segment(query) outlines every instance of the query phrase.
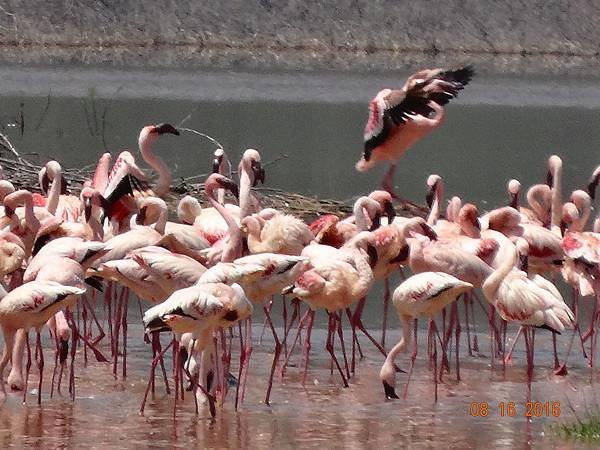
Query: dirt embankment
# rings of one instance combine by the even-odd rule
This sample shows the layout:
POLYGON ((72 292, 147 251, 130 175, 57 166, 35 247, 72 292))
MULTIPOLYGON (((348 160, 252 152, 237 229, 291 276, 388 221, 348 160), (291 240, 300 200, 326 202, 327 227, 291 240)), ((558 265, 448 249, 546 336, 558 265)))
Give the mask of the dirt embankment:
POLYGON ((476 63, 480 70, 496 72, 562 73, 596 74, 600 65, 600 6, 595 0, 549 1, 437 0, 427 1, 359 0, 226 0, 95 0, 6 0, 0 7, 0 62, 57 64, 74 63, 127 66, 176 67, 254 70, 351 70, 356 71, 409 69, 429 64, 448 65, 469 62, 476 63))

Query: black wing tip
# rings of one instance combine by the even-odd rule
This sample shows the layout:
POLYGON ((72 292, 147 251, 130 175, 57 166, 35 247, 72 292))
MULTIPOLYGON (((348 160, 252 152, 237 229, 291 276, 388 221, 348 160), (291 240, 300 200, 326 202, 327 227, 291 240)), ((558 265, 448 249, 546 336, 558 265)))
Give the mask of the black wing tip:
POLYGON ((554 333, 561 335, 561 333, 560 331, 553 328, 546 324, 540 326, 536 326, 536 328, 545 329, 554 333))
POLYGON ((103 279, 99 277, 95 276, 92 276, 85 278, 85 283, 100 292, 103 292, 103 279))

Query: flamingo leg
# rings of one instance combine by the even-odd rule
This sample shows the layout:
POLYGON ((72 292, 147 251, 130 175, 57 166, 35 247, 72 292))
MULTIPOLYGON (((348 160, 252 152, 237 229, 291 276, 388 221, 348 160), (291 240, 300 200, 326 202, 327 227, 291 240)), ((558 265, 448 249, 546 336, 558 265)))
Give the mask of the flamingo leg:
POLYGON ((348 362, 346 352, 342 326, 342 317, 341 313, 336 313, 337 323, 337 330, 340 341, 340 345, 342 350, 344 360, 344 364, 346 372, 347 379, 351 378, 350 377, 350 374, 348 362))
POLYGON ((127 309, 129 294, 129 290, 127 287, 125 293, 123 312, 122 317, 122 324, 123 336, 122 334, 123 342, 123 358, 122 365, 123 363, 122 372, 122 377, 125 381, 127 377, 126 362, 127 364, 127 334, 128 328, 127 319, 127 315, 128 307, 127 309))
POLYGON ((510 348, 509 349, 508 353, 505 355, 504 359, 506 363, 512 363, 512 354, 517 341, 519 337, 523 331, 523 327, 521 326, 520 326, 518 331, 514 338, 510 348))
POLYGON ((473 351, 471 343, 470 327, 469 322, 469 306, 468 293, 464 293, 462 297, 463 299, 465 318, 465 324, 467 336, 467 340, 469 356, 473 356, 473 351))
MULTIPOLYGON (((305 313, 299 320, 297 331, 293 342, 289 352, 288 353, 282 366, 280 373, 281 379, 285 376, 285 371, 287 367, 289 360, 292 355, 295 348, 300 339, 300 330, 303 328, 310 313, 310 308, 305 313)), ((288 334, 291 328, 291 323, 289 328, 288 326, 288 334)), ((287 340, 287 335, 283 337, 287 340)))
MULTIPOLYGON (((150 388, 156 367, 159 361, 162 361, 163 356, 166 352, 173 344, 176 340, 172 340, 161 352, 156 355, 152 361, 151 366, 151 375, 148 382, 140 409, 140 414, 143 415, 144 410, 150 388)), ((152 334, 158 334, 157 332, 152 334)))
POLYGON ((309 357, 311 346, 310 340, 312 329, 314 323, 314 319, 315 311, 309 308, 309 317, 308 315, 309 321, 307 327, 303 352, 303 366, 304 368, 303 373, 302 384, 304 387, 306 379, 308 367, 309 357))
POLYGON ((455 353, 456 369, 457 381, 459 382, 461 381, 460 372, 459 354, 460 352, 460 343, 461 327, 459 318, 458 314, 458 306, 455 302, 452 307, 453 308, 454 320, 455 337, 456 339, 455 344, 456 348, 455 353))
POLYGON ((385 342, 387 326, 388 315, 389 303, 391 295, 388 276, 384 280, 384 294, 383 311, 382 330, 381 345, 385 350, 385 342))
POLYGON ((438 385, 437 362, 437 343, 434 335, 438 333, 437 327, 434 320, 430 318, 430 324, 432 347, 433 373, 434 383, 435 386, 434 391, 434 397, 436 404, 438 399, 438 385))
POLYGON ((409 385, 411 378, 418 350, 417 336, 418 328, 418 320, 416 317, 413 322, 414 322, 413 330, 414 336, 413 351, 411 357, 411 362, 403 394, 403 399, 406 399, 409 385))
POLYGON ((268 324, 274 337, 275 347, 273 361, 270 374, 268 386, 265 399, 265 404, 270 406, 270 394, 272 389, 273 379, 275 371, 280 355, 282 347, 271 319, 270 314, 267 307, 265 305, 264 310, 266 319, 267 317, 268 324))
POLYGON ((26 371, 24 387, 23 388, 23 403, 26 403, 26 399, 28 387, 29 374, 32 362, 31 357, 31 351, 29 339, 29 333, 27 329, 25 332, 25 338, 27 353, 26 371))
MULTIPOLYGON (((88 315, 87 311, 86 302, 82 302, 82 309, 83 331, 83 337, 87 339, 88 335, 88 315)), ((84 344, 83 349, 84 367, 87 367, 88 359, 87 350, 87 346, 85 345, 84 344)), ((85 293, 82 297, 82 298, 85 297, 85 293)))
POLYGON ((4 380, 3 376, 6 366, 10 360, 13 352, 14 342, 14 338, 16 330, 11 330, 3 327, 3 333, 5 346, 0 363, 0 387, 2 395, 0 398, 0 403, 3 403, 6 399, 6 392, 3 380, 4 380))
MULTIPOLYGON (((242 374, 244 366, 245 354, 245 347, 243 338, 243 334, 241 322, 238 322, 239 333, 240 343, 240 358, 238 376, 238 382, 236 388, 235 410, 237 411, 239 401, 241 384, 242 374)), ((225 383, 227 383, 227 374, 224 374, 225 378, 225 383)))
POLYGON ((336 313, 332 313, 328 312, 329 318, 328 336, 327 338, 326 349, 330 354, 333 361, 342 379, 343 385, 344 387, 348 387, 348 383, 346 378, 340 365, 335 354, 334 347, 334 340, 335 332, 337 324, 337 317, 336 313))
POLYGON ((43 379, 44 359, 42 346, 41 341, 40 331, 38 329, 36 332, 36 349, 37 361, 39 372, 38 396, 38 405, 41 405, 41 396, 43 379))
POLYGON ((253 347, 252 338, 252 320, 250 316, 246 321, 246 330, 247 328, 246 337, 246 348, 245 355, 243 376, 242 380, 239 380, 242 385, 241 392, 241 396, 240 400, 243 403, 247 381, 250 359, 252 352, 253 347))
MULTIPOLYGON (((263 322, 261 333, 259 339, 259 345, 262 345, 262 343, 267 324, 267 319, 266 316, 263 322)), ((273 306, 274 300, 272 296, 269 301, 267 306, 265 306, 269 311, 270 312, 273 306)))

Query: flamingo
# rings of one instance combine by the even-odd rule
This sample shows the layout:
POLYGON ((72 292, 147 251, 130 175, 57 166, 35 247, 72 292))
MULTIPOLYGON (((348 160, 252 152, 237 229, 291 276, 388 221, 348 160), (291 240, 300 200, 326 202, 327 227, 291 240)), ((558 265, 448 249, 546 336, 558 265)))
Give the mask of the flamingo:
MULTIPOLYGON (((78 296, 84 293, 85 289, 69 286, 65 286, 53 281, 32 281, 15 288, 6 295, 0 303, 0 324, 4 336, 5 346, 2 358, 0 362, 0 381, 3 379, 4 370, 12 355, 15 334, 18 329, 26 329, 35 328, 37 333, 36 345, 38 358, 39 377, 38 394, 38 404, 41 404, 41 392, 44 362, 40 336, 40 328, 55 314, 61 310, 74 305, 78 296)), ((5 401, 6 393, 3 380, 2 383, 1 401, 5 401)))
POLYGON ((391 165, 383 181, 383 188, 392 194, 392 182, 397 160, 414 144, 442 124, 444 117, 444 107, 470 81, 474 73, 470 65, 456 70, 433 69, 420 71, 410 76, 400 90, 384 89, 378 93, 369 105, 369 116, 364 133, 364 151, 362 157, 355 166, 358 171, 365 171, 373 167, 378 161, 388 161, 391 165), (434 117, 430 118, 431 113, 435 113, 434 117))
POLYGON ((278 253, 292 255, 300 255, 302 251, 315 237, 307 224, 293 215, 276 212, 266 220, 262 219, 261 214, 245 217, 241 221, 241 230, 247 237, 248 247, 251 253, 278 253))
MULTIPOLYGON (((329 317, 328 337, 326 347, 341 376, 344 387, 348 386, 347 379, 334 353, 334 334, 337 328, 341 346, 345 356, 345 351, 341 326, 341 319, 336 311, 345 309, 357 300, 365 296, 374 281, 373 275, 367 254, 363 249, 371 238, 368 233, 356 235, 358 247, 346 250, 346 254, 340 250, 333 249, 317 258, 311 257, 303 252, 303 256, 309 256, 313 268, 303 273, 297 280, 292 289, 294 295, 307 303, 310 307, 309 322, 307 329, 304 364, 305 374, 308 362, 309 343, 310 335, 314 319, 314 313, 317 308, 326 309, 329 317)), ((305 249, 327 247, 310 245, 305 249)), ((349 377, 349 372, 345 357, 346 375, 349 377)))
MULTIPOLYGON (((525 326, 524 333, 526 342, 528 386, 530 387, 533 374, 533 341, 535 333, 530 327, 537 327, 546 328, 558 333, 562 332, 566 328, 574 328, 574 315, 565 303, 557 290, 549 283, 542 283, 539 279, 533 280, 529 278, 525 272, 515 269, 520 254, 515 246, 501 266, 494 270, 485 281, 482 288, 485 297, 505 321, 525 326)), ((529 244, 523 238, 516 241, 519 247, 528 248, 529 244)))
POLYGON ((154 154, 151 148, 152 144, 157 140, 160 135, 167 134, 180 135, 179 131, 170 124, 163 123, 158 125, 149 125, 142 128, 138 139, 139 149, 144 161, 154 169, 159 174, 159 179, 157 185, 152 189, 160 198, 169 192, 172 178, 170 170, 166 164, 161 158, 154 154))
POLYGON ((509 206, 518 210, 521 214, 522 222, 545 226, 549 225, 550 221, 551 202, 552 192, 551 188, 546 184, 537 184, 532 186, 527 192, 527 198, 530 208, 527 208, 520 205, 519 197, 521 185, 519 181, 515 179, 510 179, 507 186, 510 198, 509 206))
MULTIPOLYGON (((143 318, 144 326, 147 332, 162 331, 172 331, 179 337, 185 333, 192 333, 193 338, 197 340, 203 350, 207 345, 212 331, 221 327, 228 327, 251 316, 253 309, 252 305, 246 297, 242 288, 235 284, 231 286, 220 283, 212 283, 193 286, 176 291, 164 302, 146 311, 143 318)), ((201 387, 209 401, 212 416, 214 416, 214 402, 205 389, 201 387)), ((142 411, 150 386, 150 382, 146 389, 142 411)), ((152 371, 156 364, 153 360, 152 371)), ((176 381, 176 399, 178 384, 176 381)), ((174 366, 179 367, 178 360, 174 366)), ((179 352, 175 352, 177 360, 179 352)))
MULTIPOLYGON (((395 289, 392 297, 392 301, 402 325, 402 336, 399 342, 390 350, 380 371, 379 376, 383 384, 385 394, 388 399, 399 398, 395 392, 396 378, 396 371, 394 367, 394 359, 410 345, 412 337, 411 328, 411 320, 415 318, 414 331, 414 345, 408 377, 404 393, 405 398, 417 354, 417 324, 416 320, 418 316, 423 315, 430 317, 430 332, 436 332, 435 323, 433 317, 447 306, 456 300, 458 296, 472 289, 472 284, 442 272, 423 272, 412 276, 406 280, 395 289)), ((434 368, 434 379, 436 384, 435 397, 437 402, 437 374, 434 368)), ((435 336, 431 336, 433 340, 435 346, 435 336)), ((458 351, 457 353, 457 368, 458 366, 458 351)))

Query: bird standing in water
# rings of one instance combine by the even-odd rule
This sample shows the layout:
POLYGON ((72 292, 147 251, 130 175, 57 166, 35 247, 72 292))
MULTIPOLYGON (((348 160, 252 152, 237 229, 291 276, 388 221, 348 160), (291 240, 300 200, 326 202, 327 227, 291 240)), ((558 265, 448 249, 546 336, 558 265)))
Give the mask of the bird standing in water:
POLYGON ((415 143, 442 124, 445 114, 443 106, 458 94, 471 79, 474 74, 472 67, 466 66, 456 70, 432 69, 419 71, 408 78, 403 87, 399 90, 383 89, 369 103, 369 115, 364 132, 364 150, 361 158, 356 165, 356 169, 362 172, 370 169, 380 161, 387 161, 391 164, 382 184, 382 188, 394 195, 392 182, 397 160, 415 143))

